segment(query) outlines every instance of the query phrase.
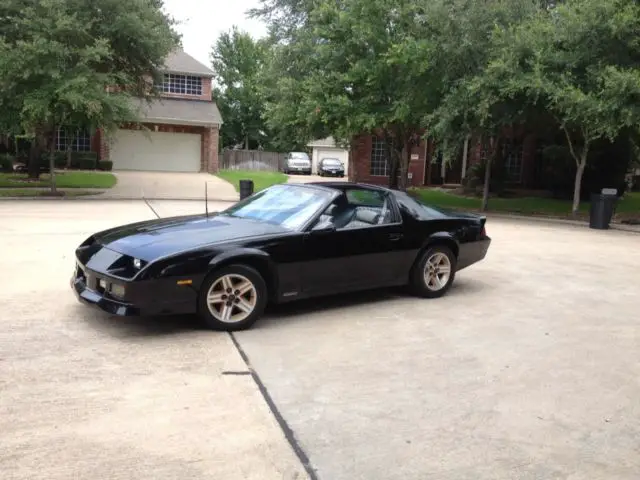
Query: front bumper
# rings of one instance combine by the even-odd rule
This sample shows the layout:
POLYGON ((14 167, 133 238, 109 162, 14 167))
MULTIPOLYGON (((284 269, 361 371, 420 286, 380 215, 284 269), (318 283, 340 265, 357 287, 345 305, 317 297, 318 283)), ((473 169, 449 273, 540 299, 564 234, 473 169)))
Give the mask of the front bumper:
POLYGON ((339 177, 343 177, 345 174, 344 170, 322 170, 321 172, 323 176, 339 177))
POLYGON ((96 273, 84 268, 77 264, 71 279, 70 284, 78 300, 82 303, 96 307, 105 312, 113 315, 122 316, 137 316, 141 314, 141 309, 133 305, 109 297, 108 293, 100 291, 98 287, 100 278, 96 273))
POLYGON ((296 173, 311 174, 311 167, 290 166, 288 166, 286 170, 290 173, 296 173))
POLYGON ((108 276, 77 264, 70 281, 70 285, 79 301, 84 304, 97 308, 109 314, 123 317, 138 316, 152 316, 176 314, 191 314, 196 312, 197 290, 188 286, 178 286, 175 279, 157 280, 146 282, 137 282, 118 280, 117 285, 124 287, 125 296, 120 300, 109 293, 110 288, 109 284, 116 282, 108 276), (106 288, 102 286, 100 280, 104 280, 107 284, 106 288))

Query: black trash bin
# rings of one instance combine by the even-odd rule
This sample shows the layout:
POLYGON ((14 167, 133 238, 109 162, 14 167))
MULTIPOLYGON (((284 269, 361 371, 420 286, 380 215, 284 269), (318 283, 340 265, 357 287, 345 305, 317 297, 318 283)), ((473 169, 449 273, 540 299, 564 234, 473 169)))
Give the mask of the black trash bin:
POLYGON ((254 191, 254 184, 252 180, 244 179, 239 181, 240 199, 241 200, 242 200, 252 195, 254 191))
POLYGON ((616 207, 617 199, 618 198, 616 194, 604 193, 599 194, 592 194, 591 197, 590 220, 590 228, 597 229, 608 229, 616 207))

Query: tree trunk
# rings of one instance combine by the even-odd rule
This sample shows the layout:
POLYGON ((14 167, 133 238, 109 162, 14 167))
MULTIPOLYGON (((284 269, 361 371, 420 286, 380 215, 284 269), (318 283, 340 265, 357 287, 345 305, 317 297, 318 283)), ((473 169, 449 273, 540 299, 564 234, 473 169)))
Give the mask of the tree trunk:
POLYGON ((72 151, 73 143, 74 143, 76 139, 75 135, 74 137, 68 138, 67 139, 69 143, 70 144, 66 145, 65 144, 67 157, 66 166, 67 169, 71 169, 72 163, 72 151))
POLYGON ((389 160, 390 164, 389 177, 389 189, 398 189, 398 176, 399 156, 395 147, 390 140, 388 136, 386 140, 387 148, 387 153, 389 160))
POLYGON ((389 189, 398 189, 399 186, 398 181, 399 159, 399 156, 394 149, 391 155, 392 159, 391 162, 391 166, 389 176, 389 189))
POLYGON ((54 128, 49 137, 50 138, 50 142, 48 150, 49 152, 49 160, 50 182, 51 191, 54 195, 57 191, 56 187, 55 170, 55 160, 56 138, 56 129, 54 128))
POLYGON ((41 151, 39 147, 37 136, 32 142, 29 150, 28 171, 28 177, 31 179, 38 179, 40 175, 40 159, 41 151))
POLYGON ((584 144, 580 156, 576 151, 569 130, 563 126, 563 130, 565 134, 570 151, 572 156, 576 162, 577 169, 574 184, 574 188, 572 208, 572 216, 577 216, 580 204, 581 191, 581 187, 583 175, 586 166, 590 144, 589 138, 591 138, 587 133, 583 131, 583 138, 584 144))
POLYGON ((481 208, 481 211, 485 212, 488 208, 489 195, 490 191, 491 169, 492 164, 493 154, 488 156, 486 163, 483 192, 483 196, 481 208))
POLYGON ((35 130, 29 153, 28 172, 28 178, 36 180, 40 177, 41 158, 46 148, 46 138, 43 138, 45 135, 42 128, 38 127, 35 130))
POLYGON ((399 160, 399 169, 398 190, 406 191, 408 184, 408 170, 410 157, 409 156, 410 148, 406 143, 400 153, 399 160))
POLYGON ((582 180, 586 164, 588 152, 585 148, 581 156, 579 164, 577 165, 577 169, 575 178, 572 209, 572 216, 576 217, 578 213, 580 205, 581 192, 581 188, 582 180))
POLYGON ((245 150, 249 150, 249 140, 248 135, 245 135, 245 150))
POLYGON ((485 212, 488 208, 488 204, 490 191, 491 177, 491 173, 492 165, 498 153, 500 141, 499 137, 492 137, 489 142, 490 150, 486 161, 482 203, 481 207, 481 211, 485 212))

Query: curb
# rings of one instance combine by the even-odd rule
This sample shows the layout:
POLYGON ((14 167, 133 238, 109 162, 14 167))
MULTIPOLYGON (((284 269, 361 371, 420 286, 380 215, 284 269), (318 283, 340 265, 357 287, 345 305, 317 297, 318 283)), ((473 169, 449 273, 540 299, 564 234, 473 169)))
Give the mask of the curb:
MULTIPOLYGON (((548 223, 566 225, 589 228, 589 223, 585 220, 576 220, 539 216, 528 216, 513 214, 514 215, 486 212, 488 213, 481 214, 489 218, 512 219, 516 220, 535 221, 542 223, 548 223)), ((640 227, 616 223, 611 223, 609 230, 617 230, 640 234, 640 227)))

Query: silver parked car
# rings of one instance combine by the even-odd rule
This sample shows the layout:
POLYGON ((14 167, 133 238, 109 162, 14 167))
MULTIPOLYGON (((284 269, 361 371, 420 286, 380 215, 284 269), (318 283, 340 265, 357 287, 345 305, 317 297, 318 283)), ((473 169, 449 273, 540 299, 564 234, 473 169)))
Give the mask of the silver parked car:
POLYGON ((311 175, 312 169, 311 161, 307 153, 301 152, 290 152, 287 156, 283 170, 285 174, 290 174, 295 173, 311 175))

